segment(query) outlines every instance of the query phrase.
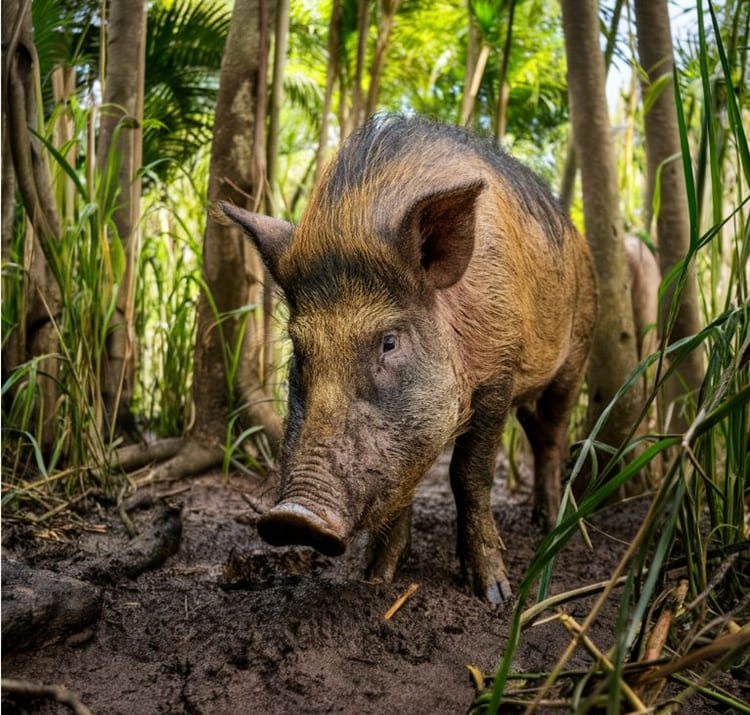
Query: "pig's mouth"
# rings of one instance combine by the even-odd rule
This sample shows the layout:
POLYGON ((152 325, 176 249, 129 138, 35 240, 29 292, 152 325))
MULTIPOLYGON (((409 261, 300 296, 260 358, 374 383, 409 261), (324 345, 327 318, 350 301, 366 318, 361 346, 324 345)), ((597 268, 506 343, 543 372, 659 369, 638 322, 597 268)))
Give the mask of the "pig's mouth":
POLYGON ((340 518, 329 511, 312 505, 306 505, 294 500, 284 500, 264 514, 258 522, 258 532, 262 539, 275 546, 296 545, 309 546, 328 556, 339 556, 346 550, 346 530, 340 518))

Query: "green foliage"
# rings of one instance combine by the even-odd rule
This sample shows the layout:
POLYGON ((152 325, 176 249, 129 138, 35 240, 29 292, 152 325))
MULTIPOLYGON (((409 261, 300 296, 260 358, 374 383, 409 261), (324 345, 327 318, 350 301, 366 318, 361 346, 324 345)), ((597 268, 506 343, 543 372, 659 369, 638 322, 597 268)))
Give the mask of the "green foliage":
POLYGON ((160 437, 180 436, 187 430, 193 417, 191 395, 198 295, 200 291, 201 239, 205 229, 206 203, 196 199, 205 195, 207 181, 208 151, 203 151, 188 167, 175 166, 179 172, 166 185, 154 178, 154 189, 144 197, 144 214, 141 224, 143 238, 138 260, 138 271, 136 287, 135 334, 140 353, 133 409, 139 415, 145 427, 160 437))
MULTIPOLYGON (((84 141, 89 123, 94 120, 91 110, 80 107, 74 99, 68 108, 75 128, 70 144, 57 149, 46 136, 40 137, 55 166, 56 183, 67 185, 73 193, 72 213, 59 212, 64 219, 60 241, 48 240, 44 252, 50 258, 48 266, 60 295, 60 313, 48 315, 59 346, 59 353, 34 357, 11 374, 3 386, 3 391, 11 396, 9 409, 3 403, 3 421, 11 433, 5 444, 6 459, 19 468, 27 461, 26 453, 32 448, 36 466, 43 475, 63 465, 70 470, 68 478, 54 484, 67 492, 75 488, 83 470, 94 468, 102 486, 107 486, 109 477, 105 468, 108 457, 109 430, 105 427, 101 385, 106 342, 120 284, 124 274, 124 253, 111 217, 117 206, 116 174, 119 168, 119 156, 113 150, 101 171, 91 171, 91 165, 74 150, 72 164, 66 158, 70 147, 84 141), (58 384, 59 397, 56 405, 46 405, 41 401, 40 380, 41 376, 58 384), (44 443, 43 426, 48 419, 53 423, 53 443, 40 449, 44 443)), ((23 317, 17 314, 3 321, 4 330, 23 329, 23 317)), ((23 301, 23 283, 12 285, 11 305, 23 301)))
POLYGON ((213 113, 218 87, 218 75, 230 18, 230 11, 222 0, 197 1, 191 0, 176 0, 172 2, 161 1, 150 4, 147 21, 146 62, 144 117, 153 121, 143 132, 143 161, 157 177, 164 179, 172 168, 182 166, 210 142, 213 130, 213 113))
MULTIPOLYGON (((231 11, 223 0, 157 0, 148 5, 145 56, 143 164, 151 169, 145 181, 168 179, 169 174, 210 143, 219 72, 231 11)), ((44 100, 48 115, 53 111, 52 70, 57 67, 75 68, 76 93, 83 106, 89 105, 101 92, 99 71, 101 8, 100 0, 86 0, 82 3, 69 0, 33 0, 32 7, 35 42, 39 56, 44 100)))

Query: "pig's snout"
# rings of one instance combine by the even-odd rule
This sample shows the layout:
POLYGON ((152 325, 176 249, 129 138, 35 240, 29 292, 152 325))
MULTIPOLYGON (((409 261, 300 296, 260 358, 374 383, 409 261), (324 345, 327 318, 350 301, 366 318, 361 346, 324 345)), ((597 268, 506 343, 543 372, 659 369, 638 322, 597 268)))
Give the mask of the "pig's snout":
POLYGON ((315 509, 314 505, 309 507, 292 500, 284 500, 263 515, 258 523, 258 532, 262 539, 275 546, 292 545, 292 544, 309 546, 328 556, 338 556, 346 550, 346 530, 340 518, 326 509, 315 509))

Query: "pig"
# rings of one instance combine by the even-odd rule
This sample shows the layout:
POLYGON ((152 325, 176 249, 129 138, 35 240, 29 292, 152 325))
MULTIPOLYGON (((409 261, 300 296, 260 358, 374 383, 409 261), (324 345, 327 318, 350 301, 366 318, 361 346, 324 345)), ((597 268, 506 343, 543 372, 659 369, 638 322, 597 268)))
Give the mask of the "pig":
POLYGON ((457 508, 457 552, 463 577, 473 591, 493 604, 507 603, 512 595, 502 555, 503 546, 491 511, 490 494, 504 422, 514 406, 531 443, 535 459, 534 512, 548 526, 554 522, 560 496, 560 479, 568 419, 582 381, 596 317, 597 291, 588 245, 556 203, 543 181, 495 145, 459 128, 416 117, 376 115, 344 143, 321 177, 297 226, 223 203, 220 208, 251 238, 289 305, 288 333, 293 347, 288 379, 288 416, 279 461, 281 488, 278 503, 259 519, 258 534, 272 545, 303 544, 329 555, 342 554, 355 532, 366 528, 374 533, 374 547, 367 574, 373 580, 390 581, 409 543, 412 499, 418 483, 448 443, 455 439, 449 479, 457 508))

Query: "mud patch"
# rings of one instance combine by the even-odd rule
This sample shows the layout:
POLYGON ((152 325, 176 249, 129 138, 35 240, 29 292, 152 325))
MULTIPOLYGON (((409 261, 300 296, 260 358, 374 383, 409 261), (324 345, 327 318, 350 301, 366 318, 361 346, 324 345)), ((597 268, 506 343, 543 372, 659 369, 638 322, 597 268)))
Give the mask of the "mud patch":
MULTIPOLYGON (((95 713, 304 713, 465 712, 474 695, 465 665, 473 664, 490 673, 496 665, 507 635, 507 614, 468 594, 458 580, 454 548, 455 513, 444 458, 430 473, 416 496, 412 550, 394 584, 369 584, 359 579, 364 541, 360 538, 342 558, 330 559, 304 548, 270 548, 258 540, 253 515, 242 494, 258 497, 260 485, 238 476, 208 475, 190 482, 188 490, 174 498, 183 513, 181 549, 161 566, 132 580, 126 577, 102 587, 101 614, 89 636, 3 657, 3 676, 64 685, 95 713), (412 581, 420 587, 389 622, 382 616, 412 581)), ((92 520, 107 527, 105 533, 68 532, 60 542, 45 541, 18 526, 5 524, 4 543, 13 556, 35 567, 73 575, 73 564, 127 545, 127 533, 114 512, 90 515, 92 520)), ((623 508, 609 508, 595 518, 593 554, 578 539, 560 556, 553 592, 607 578, 645 511, 636 501, 623 508)), ((516 588, 541 536, 531 524, 530 489, 526 481, 511 495, 498 478, 495 496, 495 515, 508 549, 506 560, 512 583, 516 588)), ((516 659, 517 669, 549 668, 569 640, 559 623, 528 630, 516 659)), ((4 712, 63 713, 69 711, 51 701, 3 697, 4 712)), ((616 602, 595 626, 592 636, 604 649, 612 642, 616 602)), ((135 512, 136 527, 154 518, 155 506, 135 512)), ((691 701, 692 712, 713 712, 711 706, 698 698, 691 701)), ((571 613, 582 615, 586 602, 570 606, 571 613)), ((577 654, 570 667, 582 664, 586 657, 577 654)))

